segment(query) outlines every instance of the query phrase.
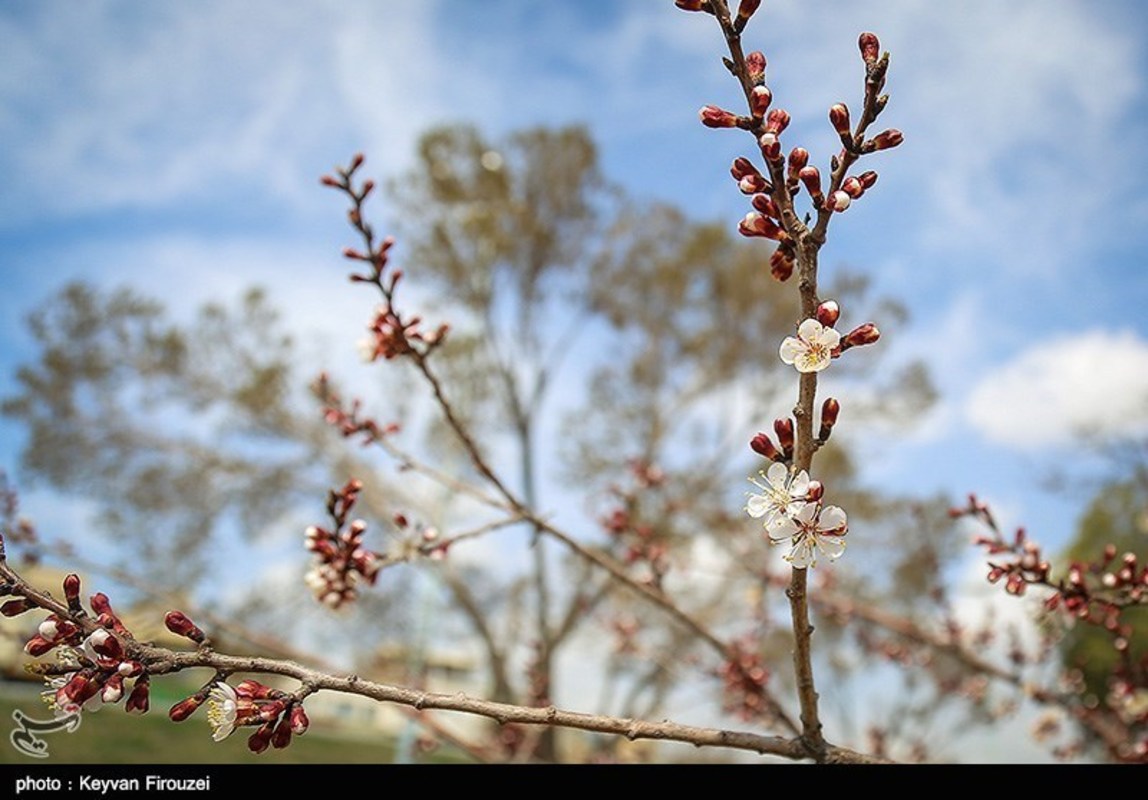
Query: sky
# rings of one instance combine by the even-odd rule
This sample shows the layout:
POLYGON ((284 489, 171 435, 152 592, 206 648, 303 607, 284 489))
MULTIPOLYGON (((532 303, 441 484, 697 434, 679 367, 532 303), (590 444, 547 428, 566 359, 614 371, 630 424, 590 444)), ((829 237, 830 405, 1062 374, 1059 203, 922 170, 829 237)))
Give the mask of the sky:
MULTIPOLYGON (((599 145, 604 172, 637 196, 680 204, 699 217, 737 222, 747 208, 727 175, 731 160, 748 152, 746 135, 701 127, 696 112, 705 103, 737 108, 737 88, 720 64, 721 40, 713 20, 652 0, 422 0, 418 3, 336 2, 170 2, 8 0, 0 10, 0 389, 33 351, 22 318, 68 280, 79 278, 160 297, 178 314, 256 283, 266 286, 301 334, 351 353, 368 311, 336 255, 349 242, 340 202, 316 180, 358 150, 367 154, 367 172, 384 178, 410 166, 417 134, 434 123, 471 121, 493 135, 532 125, 586 124, 599 145)), ((879 430, 864 447, 866 479, 912 493, 977 493, 994 504, 1005 527, 1023 525, 1053 549, 1069 540, 1089 491, 1084 480, 1105 466, 1088 457, 1079 432, 1137 436, 1148 431, 1148 291, 1142 255, 1148 248, 1148 200, 1140 185, 1148 171, 1148 8, 1133 0, 967 0, 958 4, 921 0, 767 0, 745 35, 747 48, 764 50, 775 103, 794 117, 782 144, 805 146, 823 171, 835 146, 825 112, 835 102, 859 105, 862 73, 855 40, 864 29, 876 32, 891 57, 884 124, 904 131, 905 144, 864 163, 881 174, 878 185, 833 222, 822 270, 861 269, 912 311, 909 322, 882 331, 890 360, 926 359, 941 395, 935 408, 912 430, 879 430), (1069 492, 1050 493, 1044 485, 1051 474, 1068 475, 1069 492)), ((83 510, 33 491, 23 509, 42 523, 82 525, 83 510)), ((0 467, 19 477, 20 430, 0 419, 0 467)))

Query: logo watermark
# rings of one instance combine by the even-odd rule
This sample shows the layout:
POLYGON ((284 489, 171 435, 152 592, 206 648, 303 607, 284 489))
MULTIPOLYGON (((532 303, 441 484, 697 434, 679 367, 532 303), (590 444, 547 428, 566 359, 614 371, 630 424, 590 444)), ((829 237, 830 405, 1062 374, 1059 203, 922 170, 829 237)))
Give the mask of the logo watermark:
POLYGON ((71 733, 79 728, 81 720, 80 712, 75 712, 49 720, 39 720, 28 717, 18 709, 12 712, 12 717, 18 726, 11 731, 9 738, 12 745, 17 751, 35 758, 45 758, 49 755, 47 742, 36 735, 63 731, 71 733))

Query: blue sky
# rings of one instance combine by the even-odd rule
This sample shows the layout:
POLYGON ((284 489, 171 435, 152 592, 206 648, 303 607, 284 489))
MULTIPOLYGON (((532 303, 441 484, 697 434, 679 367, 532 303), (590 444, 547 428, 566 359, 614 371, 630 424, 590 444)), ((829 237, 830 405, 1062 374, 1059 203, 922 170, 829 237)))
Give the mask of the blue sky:
MULTIPOLYGON (((347 241, 340 208, 316 177, 361 149, 373 175, 388 176, 409 165, 417 133, 435 123, 468 119, 494 134, 533 124, 587 123, 599 144, 606 173, 636 194, 688 206, 697 217, 737 220, 746 209, 726 173, 733 157, 748 152, 745 135, 702 128, 695 112, 705 103, 736 107, 736 87, 719 63, 721 41, 712 19, 677 11, 670 0, 335 2, 76 2, 9 0, 0 14, 0 377, 30 356, 21 318, 68 279, 82 278, 162 297, 177 313, 255 283, 266 285, 300 331, 350 349, 362 330, 337 323, 367 317, 362 295, 344 282, 337 253, 347 241)), ((1148 202, 1141 183, 1148 172, 1148 9, 1132 0, 937 3, 930 0, 768 0, 746 34, 747 47, 766 52, 774 100, 794 115, 783 144, 806 146, 822 169, 834 148, 825 110, 836 101, 858 105, 861 79, 856 34, 872 29, 892 56, 884 123, 905 131, 906 144, 869 162, 881 174, 877 187, 834 222, 823 268, 860 267, 911 308, 912 320, 883 339, 893 360, 926 357, 942 393, 928 420, 910 432, 879 431, 867 445, 869 477, 911 492, 977 492, 997 503, 1006 525, 1023 525, 1053 546, 1072 532, 1084 495, 1049 495, 1039 485, 1051 470, 1083 470, 1071 432, 1086 425, 1110 434, 1148 431, 1148 285, 1142 255, 1148 247, 1148 202)), ((0 422, 0 467, 15 472, 21 439, 9 424, 0 422)), ((60 507, 34 492, 24 507, 31 516, 61 521, 60 507)))

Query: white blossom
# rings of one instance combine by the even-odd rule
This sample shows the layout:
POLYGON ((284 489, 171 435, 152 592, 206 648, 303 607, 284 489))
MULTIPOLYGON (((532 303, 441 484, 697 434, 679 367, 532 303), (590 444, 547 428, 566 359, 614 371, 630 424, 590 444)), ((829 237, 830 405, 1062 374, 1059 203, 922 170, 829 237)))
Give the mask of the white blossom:
POLYGON ((779 354, 782 361, 793 366, 801 373, 819 372, 828 366, 832 358, 832 352, 840 343, 840 333, 831 327, 826 327, 816 319, 810 318, 800 324, 797 337, 787 337, 780 346, 779 354))

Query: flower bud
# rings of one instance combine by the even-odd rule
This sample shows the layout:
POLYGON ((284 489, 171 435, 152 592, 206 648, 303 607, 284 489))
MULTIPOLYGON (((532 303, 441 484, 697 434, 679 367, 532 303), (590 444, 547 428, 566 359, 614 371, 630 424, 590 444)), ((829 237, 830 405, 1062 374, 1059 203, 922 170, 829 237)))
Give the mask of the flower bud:
POLYGON ((784 461, 784 456, 777 449, 770 438, 766 433, 760 432, 750 441, 750 446, 753 451, 766 458, 772 461, 779 462, 784 461))
POLYGON ((307 730, 309 726, 309 719, 302 705, 297 704, 292 707, 290 714, 290 722, 291 732, 296 735, 303 735, 307 730))
POLYGON ((750 107, 752 116, 757 119, 764 117, 772 102, 772 93, 768 86, 762 84, 753 87, 750 97, 750 107))
POLYGON ((829 112, 829 119, 835 130, 843 140, 848 140, 851 136, 851 129, 850 114, 847 106, 842 103, 837 103, 830 107, 829 112))
POLYGON ((267 750, 274 731, 274 727, 273 723, 266 723, 261 726, 248 738, 247 743, 248 748, 255 754, 259 754, 267 750))
POLYGON ((772 192, 772 185, 767 181, 760 174, 755 176, 747 176, 741 179, 738 183, 738 188, 743 194, 752 195, 772 192))
POLYGON ((699 118, 706 127, 715 128, 733 128, 738 126, 739 121, 739 117, 733 113, 712 105, 706 105, 699 110, 699 118))
POLYGON ((808 501, 816 503, 822 499, 824 495, 824 486, 821 481, 816 480, 812 480, 809 482, 806 496, 808 501))
POLYGON ((779 444, 784 455, 787 459, 792 456, 794 445, 794 425, 791 418, 781 418, 774 421, 774 429, 779 444))
POLYGON ((168 612, 165 616, 165 625, 169 631, 178 635, 183 636, 198 644, 204 643, 205 635, 202 630, 195 625, 183 612, 176 610, 168 612))
POLYGON ((850 198, 855 199, 859 198, 864 192, 864 188, 860 181, 857 177, 850 176, 843 181, 842 185, 842 189, 850 198))
POLYGON ((237 695, 242 698, 246 698, 254 700, 263 700, 272 698, 281 693, 276 690, 257 681, 250 679, 246 679, 234 687, 237 695))
POLYGON ((768 130, 759 137, 758 143, 765 158, 771 162, 776 162, 781 160, 781 146, 777 134, 768 130))
POLYGON ((807 166, 810 156, 809 152, 805 148, 795 147, 788 156, 788 179, 795 182, 799 176, 800 170, 807 166))
POLYGON ((867 143, 863 148, 864 152, 873 152, 892 148, 897 146, 903 142, 903 134, 898 129, 889 129, 880 133, 867 143))
POLYGON ((57 646, 58 642, 47 639, 40 635, 35 635, 24 645, 24 652, 33 657, 39 657, 45 655, 57 646))
POLYGON ((696 11, 709 10, 705 8, 709 0, 675 0, 675 5, 680 9, 686 11, 696 11))
POLYGON ((780 282, 784 282, 792 275, 795 265, 795 257, 792 246, 783 246, 777 248, 771 256, 770 261, 770 265, 771 275, 780 282))
POLYGON ((125 708, 125 712, 143 714, 149 710, 149 680, 145 674, 136 680, 132 691, 128 698, 125 708))
POLYGON ((753 51, 747 55, 745 59, 747 74, 751 81, 756 85, 762 83, 765 79, 765 74, 767 63, 766 58, 762 52, 758 51, 753 51))
POLYGON ((787 128, 791 120, 789 113, 782 109, 772 109, 766 117, 765 130, 780 135, 787 128))
POLYGON ((759 8, 761 0, 740 0, 737 13, 737 19, 743 28, 745 24, 759 8))
POLYGON ((820 174, 816 166, 806 166, 799 171, 799 178, 804 185, 816 207, 820 207, 824 198, 822 192, 820 174))
POLYGON ((876 326, 872 323, 865 323, 851 331, 842 341, 841 346, 842 351, 850 347, 867 345, 872 344, 878 341, 880 337, 880 333, 876 326))
POLYGON ((772 198, 768 195, 763 193, 753 195, 751 203, 755 209, 773 220, 780 220, 780 213, 772 198))
POLYGON ((866 64, 871 64, 876 62, 879 55, 880 45, 878 37, 874 34, 870 32, 863 32, 859 38, 859 47, 862 57, 866 64))
POLYGON ((275 727, 271 739, 271 745, 276 749, 283 749, 289 745, 292 732, 289 717, 284 715, 275 727))
POLYGON ((114 704, 119 702, 123 695, 123 676, 116 674, 112 674, 108 679, 102 688, 100 694, 101 700, 106 704, 114 704))
POLYGON ((840 410, 840 404, 835 398, 827 398, 822 405, 820 424, 818 439, 824 442, 829 438, 831 432, 837 421, 840 410))
POLYGON ((169 718, 175 722, 182 722, 191 716, 206 700, 206 696, 199 693, 197 693, 173 705, 169 711, 169 718))
POLYGON ((65 599, 69 606, 73 611, 79 608, 79 599, 81 588, 81 580, 78 575, 73 573, 66 576, 63 581, 63 590, 65 599))
POLYGON ((837 190, 831 194, 825 206, 830 210, 836 212, 843 212, 850 206, 852 199, 848 193, 842 190, 837 190))
POLYGON ((780 240, 786 237, 785 232, 778 227, 775 223, 763 214, 757 211, 748 213, 739 224, 738 230, 741 235, 748 237, 762 237, 774 240, 780 240))
POLYGON ((825 327, 834 327, 839 318, 840 310, 838 303, 832 300, 828 300, 821 303, 817 308, 815 314, 816 319, 825 327))
POLYGON ((870 189, 877 181, 878 176, 875 171, 869 170, 856 177, 864 190, 870 189))

